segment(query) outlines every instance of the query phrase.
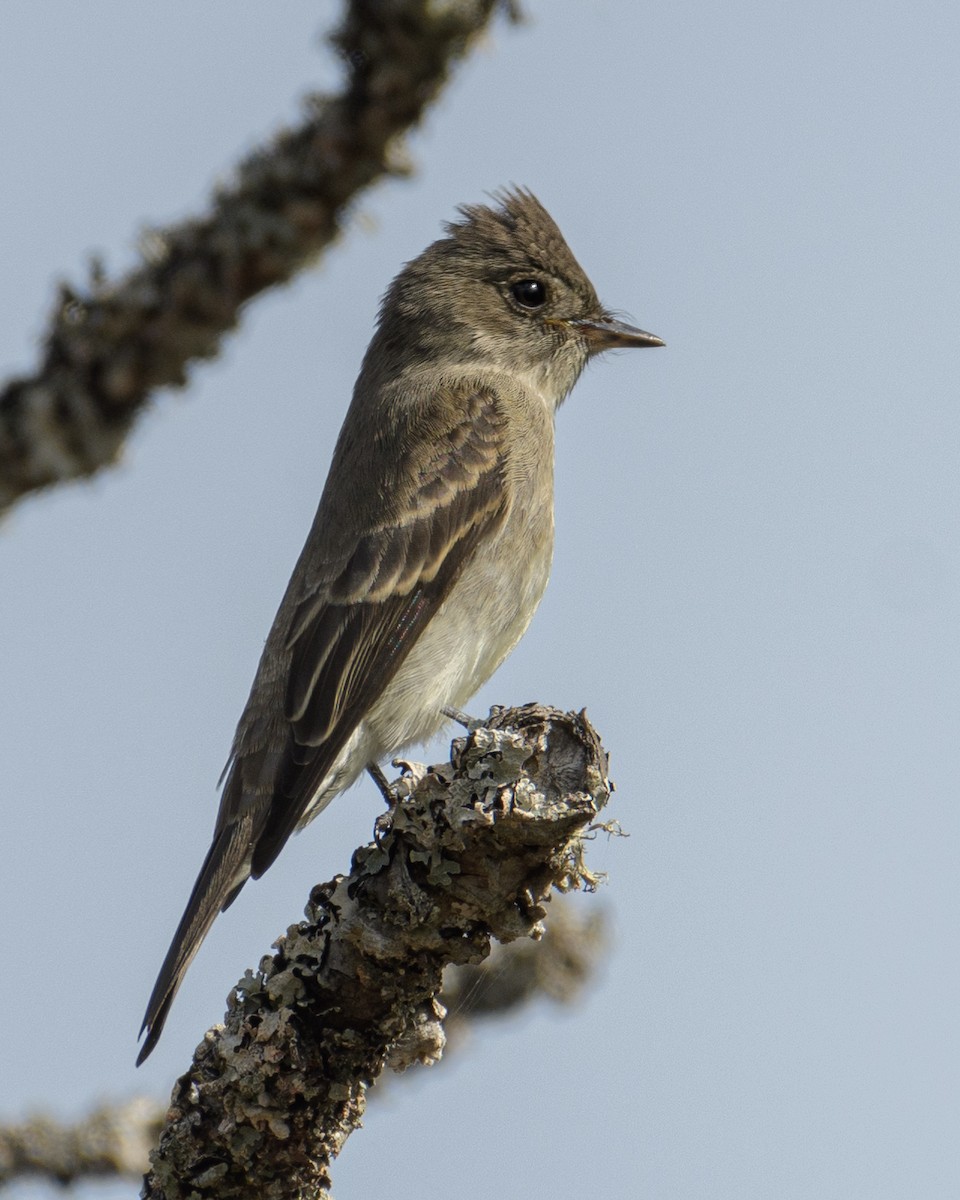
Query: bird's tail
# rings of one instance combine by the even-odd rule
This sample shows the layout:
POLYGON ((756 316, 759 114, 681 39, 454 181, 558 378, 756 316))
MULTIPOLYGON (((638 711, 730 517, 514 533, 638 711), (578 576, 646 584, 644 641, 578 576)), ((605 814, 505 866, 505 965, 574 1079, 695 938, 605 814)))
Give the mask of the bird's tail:
POLYGON ((217 915, 231 904, 249 876, 252 851, 252 819, 247 815, 238 821, 232 822, 217 832, 207 854, 160 971, 147 1007, 140 1033, 147 1033, 137 1059, 138 1067, 149 1056, 158 1041, 169 1011, 185 973, 217 915))

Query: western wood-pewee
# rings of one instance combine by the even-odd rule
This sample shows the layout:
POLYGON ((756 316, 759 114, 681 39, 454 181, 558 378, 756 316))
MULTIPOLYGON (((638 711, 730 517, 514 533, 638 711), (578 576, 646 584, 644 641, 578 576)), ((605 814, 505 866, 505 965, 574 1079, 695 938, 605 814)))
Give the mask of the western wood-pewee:
POLYGON ((403 268, 386 294, 336 447, 316 517, 273 624, 230 752, 213 839, 150 998, 141 1032, 147 1032, 137 1063, 152 1052, 185 971, 216 916, 231 904, 248 878, 263 875, 288 840, 366 769, 437 732, 447 707, 461 707, 507 656, 525 631, 545 589, 552 557, 554 415, 591 357, 609 348, 661 346, 661 339, 611 318, 549 215, 529 190, 499 193, 496 207, 466 206, 444 236, 403 268))

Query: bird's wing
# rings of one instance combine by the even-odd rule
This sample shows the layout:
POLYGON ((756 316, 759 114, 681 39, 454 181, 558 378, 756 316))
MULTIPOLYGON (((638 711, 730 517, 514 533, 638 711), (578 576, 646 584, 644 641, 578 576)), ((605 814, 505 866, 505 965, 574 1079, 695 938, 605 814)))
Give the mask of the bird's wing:
POLYGON ((304 573, 301 596, 289 621, 286 648, 290 654, 284 701, 288 735, 276 791, 253 852, 252 873, 256 878, 269 867, 302 817, 358 723, 383 692, 478 545, 503 520, 506 502, 502 475, 505 426, 496 393, 475 386, 448 390, 419 415, 412 440, 398 450, 408 463, 393 480, 389 518, 361 532, 347 557, 304 573))
MULTIPOLYGON (((290 662, 285 693, 258 677, 241 721, 226 776, 214 837, 154 987, 141 1030, 147 1034, 137 1060, 139 1065, 155 1047, 181 980, 217 914, 231 903, 249 876, 258 877, 270 866, 302 817, 362 716, 382 693, 481 540, 502 522, 507 504, 502 480, 504 422, 495 392, 475 387, 444 390, 423 407, 395 443, 335 464, 331 471, 332 495, 342 504, 343 484, 367 470, 367 485, 379 489, 387 517, 344 540, 324 500, 277 619, 287 631, 282 660, 290 662)), ((279 660, 269 652, 260 665, 275 673, 279 660)))

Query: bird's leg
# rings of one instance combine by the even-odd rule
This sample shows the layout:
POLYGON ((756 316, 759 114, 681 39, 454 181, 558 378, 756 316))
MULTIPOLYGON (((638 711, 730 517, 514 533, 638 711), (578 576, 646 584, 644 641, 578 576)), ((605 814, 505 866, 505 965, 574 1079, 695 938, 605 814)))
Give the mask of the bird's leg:
POLYGON ((366 767, 367 771, 373 780, 388 806, 391 807, 395 804, 397 798, 386 776, 377 762, 369 762, 366 767))
POLYGON ((456 722, 461 725, 469 732, 485 724, 484 720, 471 717, 470 715, 459 709, 453 706, 443 706, 440 711, 444 716, 456 722))

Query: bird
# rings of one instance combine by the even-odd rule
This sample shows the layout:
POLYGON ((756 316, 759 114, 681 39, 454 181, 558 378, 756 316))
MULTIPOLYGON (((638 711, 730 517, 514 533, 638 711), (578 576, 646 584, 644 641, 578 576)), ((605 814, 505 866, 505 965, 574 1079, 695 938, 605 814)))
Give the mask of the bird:
POLYGON ((605 308, 552 218, 530 189, 512 187, 491 194, 491 203, 462 205, 442 236, 401 269, 382 300, 375 332, 365 354, 311 528, 268 636, 221 780, 222 792, 212 840, 153 989, 141 1028, 140 1065, 155 1047, 182 979, 217 915, 231 905, 248 879, 262 877, 290 838, 367 769, 382 782, 378 763, 432 737, 494 672, 524 634, 547 586, 553 547, 554 416, 590 360, 610 348, 663 346, 661 338, 623 322, 605 308))

